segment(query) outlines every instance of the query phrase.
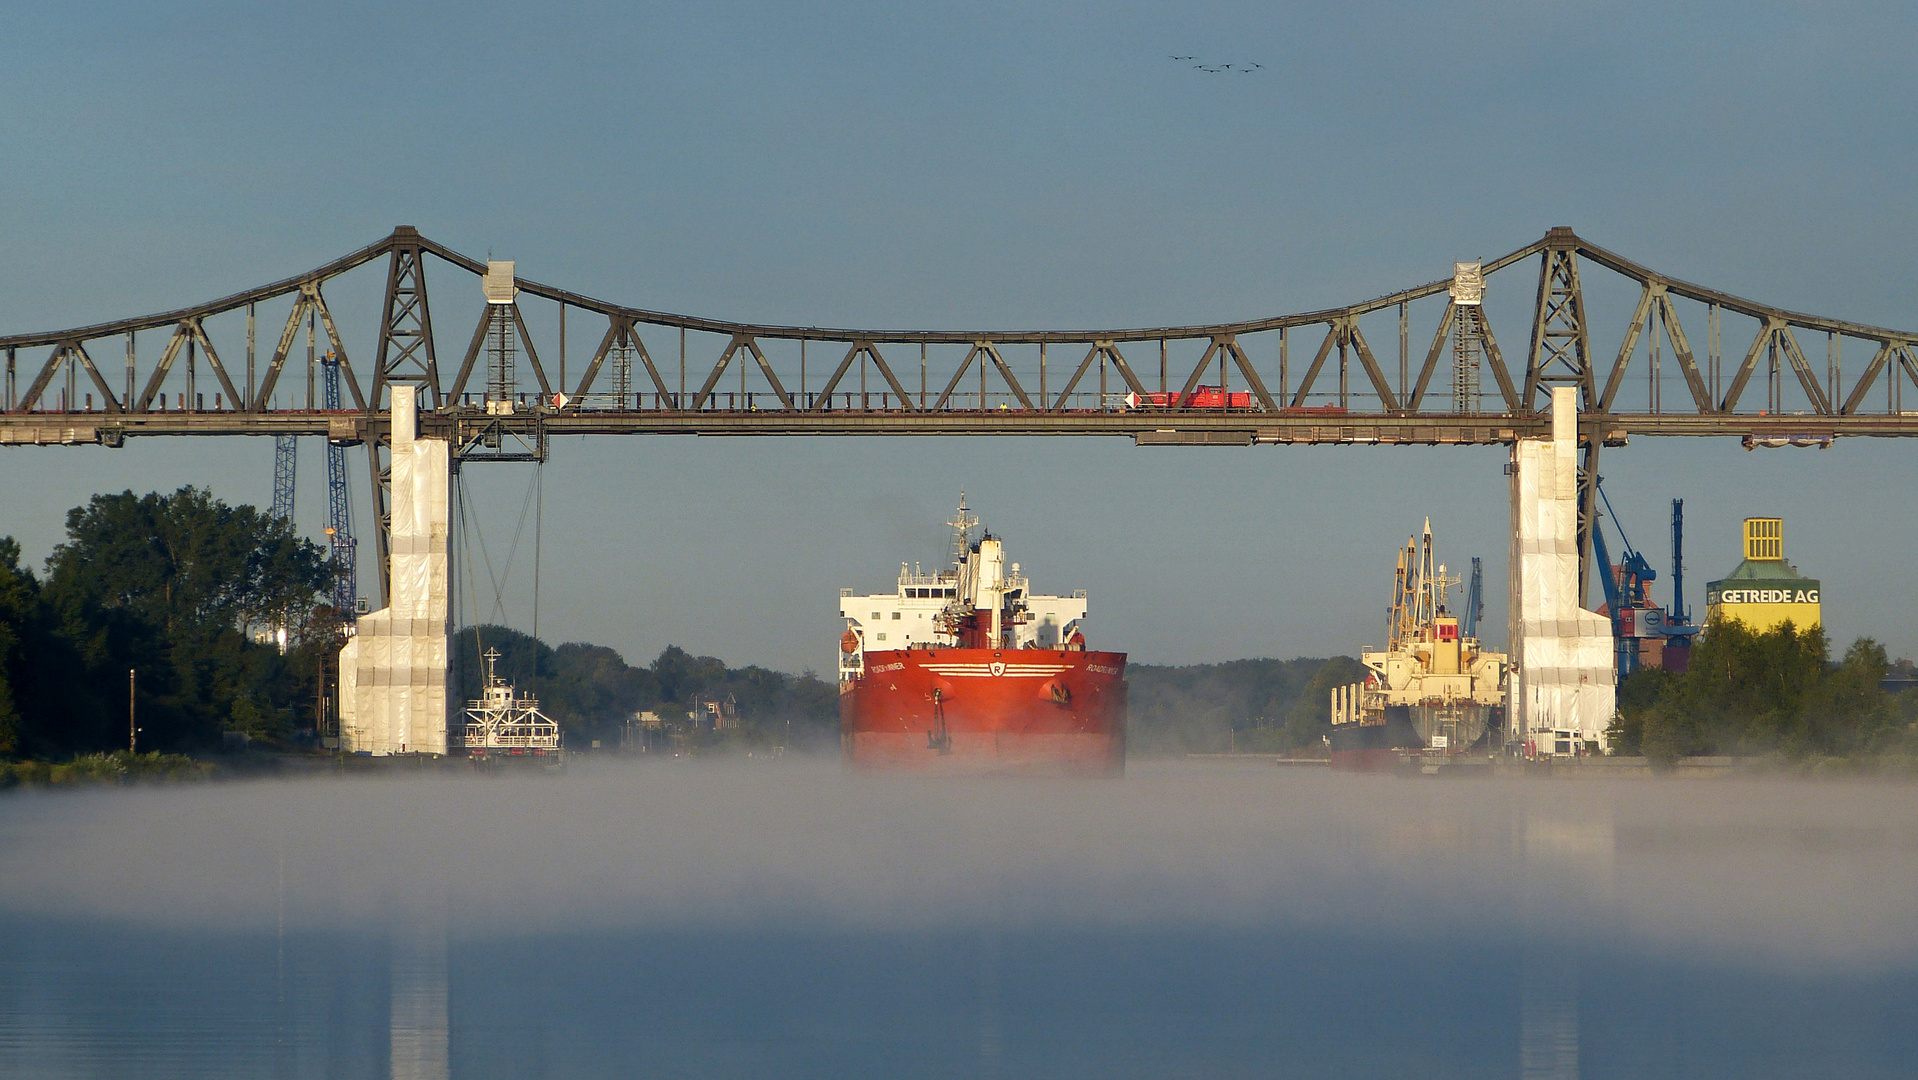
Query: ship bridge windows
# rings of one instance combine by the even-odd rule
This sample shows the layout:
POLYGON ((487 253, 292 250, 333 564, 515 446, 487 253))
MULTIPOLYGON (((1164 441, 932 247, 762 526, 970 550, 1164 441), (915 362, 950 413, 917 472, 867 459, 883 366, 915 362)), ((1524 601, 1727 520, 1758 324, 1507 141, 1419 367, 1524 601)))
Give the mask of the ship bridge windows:
POLYGON ((902 619, 902 612, 895 610, 891 614, 891 618, 896 621, 902 619))

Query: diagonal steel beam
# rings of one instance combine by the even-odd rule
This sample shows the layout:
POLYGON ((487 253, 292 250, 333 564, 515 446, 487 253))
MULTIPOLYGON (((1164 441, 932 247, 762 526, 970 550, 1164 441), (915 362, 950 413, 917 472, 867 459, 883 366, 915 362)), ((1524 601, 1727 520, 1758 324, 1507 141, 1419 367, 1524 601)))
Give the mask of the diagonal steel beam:
POLYGON ((1829 415, 1831 411, 1830 403, 1790 327, 1786 325, 1781 328, 1779 335, 1780 342, 1799 381, 1815 411, 1821 415, 1829 415))
POLYGON ((1658 299, 1660 306, 1660 319, 1680 365, 1696 408, 1701 413, 1710 413, 1713 409, 1710 392, 1700 371, 1668 292, 1661 292, 1658 299))
POLYGON ((1457 303, 1449 298, 1421 369, 1408 405, 1408 411, 1415 413, 1419 411, 1431 380, 1435 373, 1446 343, 1450 337, 1457 314, 1457 303))
POLYGON ((542 401, 550 401, 552 397, 552 390, 536 351, 532 337, 528 331, 517 303, 509 304, 521 344, 533 369, 540 388, 540 397, 542 401))
POLYGON ((624 340, 630 321, 627 317, 615 314, 608 316, 609 324, 589 363, 581 375, 573 394, 574 398, 583 398, 590 390, 609 352, 624 340))
POLYGON ((1143 384, 1133 371, 1117 347, 1116 342, 1109 340, 1095 342, 1095 347, 1101 350, 1112 362, 1131 392, 1143 399, 1148 392, 1143 384))
POLYGON ((1397 401, 1384 374, 1354 318, 1349 324, 1349 337, 1356 351, 1361 364, 1371 381, 1383 407, 1388 412, 1398 410, 1397 401))
MULTIPOLYGON (((959 383, 981 351, 979 344, 975 342, 950 380, 929 411, 937 412, 943 409, 959 383)), ((980 406, 983 410, 983 401, 980 406)))
POLYGON ((735 335, 730 340, 728 345, 703 386, 697 393, 691 406, 695 410, 701 409, 710 398, 718 382, 729 366, 735 354, 748 339, 743 335, 735 335))
POLYGON ((124 409, 111 390, 87 352, 82 342, 75 341, 68 344, 70 355, 78 359, 96 387, 102 393, 108 413, 122 413, 124 409))
MULTIPOLYGON (((795 407, 793 401, 785 389, 758 345, 756 339, 747 336, 744 340, 745 346, 756 361, 759 367, 775 394, 781 402, 784 409, 791 410, 795 407)), ((890 380, 896 385, 897 380, 890 380)))
POLYGON ((1860 375, 1839 411, 1841 415, 1853 415, 1862 403, 1865 396, 1891 358, 1895 346, 1890 341, 1881 341, 1877 350, 1864 372, 1860 375))
POLYGON ((482 306, 482 313, 447 398, 449 402, 459 400, 475 367, 494 317, 493 305, 487 304, 482 306))
POLYGON ((69 343, 61 342, 54 346, 47 360, 16 406, 17 411, 24 412, 32 410, 39 398, 53 378, 69 347, 69 343))
POLYGON ((1643 287, 1600 400, 1598 412, 1610 412, 1617 394, 1622 386, 1624 377, 1654 302, 1654 289, 1652 283, 1646 283, 1643 287))
POLYGON ((1219 339, 1213 338, 1174 402, 1174 407, 1185 408, 1189 406, 1190 401, 1212 360, 1221 348, 1219 339))
MULTIPOLYGON (((365 411, 365 401, 343 342, 324 297, 319 283, 315 281, 311 294, 312 301, 328 339, 340 372, 344 377, 356 410, 365 411)), ((439 401, 439 392, 436 384, 433 388, 435 401, 439 401)), ((432 376, 436 382, 437 378, 436 371, 432 376)))
MULTIPOLYGON (((311 295, 303 289, 294 303, 259 388, 255 392, 250 411, 257 413, 263 412, 271 400, 271 395, 295 341, 300 323, 306 316, 312 301, 311 295)), ((151 396, 149 392, 140 402, 137 411, 147 411, 151 396)))
POLYGON ((236 411, 243 409, 243 401, 225 371, 224 366, 204 329, 200 318, 196 317, 191 320, 192 333, 206 357, 229 400, 233 402, 236 411))
POLYGON ((1328 324, 1328 331, 1307 371, 1303 376, 1291 403, 1294 408, 1303 406, 1311 389, 1333 348, 1341 343, 1343 323, 1338 320, 1328 324))
POLYGON ((653 382, 660 400, 665 400, 671 397, 671 390, 659 372, 633 322, 628 319, 624 331, 625 337, 637 354, 653 382))
POLYGON ((841 362, 818 393, 812 411, 825 411, 829 405, 831 395, 845 375, 860 355, 866 351, 867 343, 863 341, 855 341, 850 346, 841 362))
POLYGON ((1520 398, 1494 334, 1489 321, 1481 310, 1478 327, 1482 334, 1482 342, 1484 346, 1486 366, 1492 371, 1508 413, 1516 415, 1519 411, 1520 398))
POLYGON ((1033 409, 1032 402, 1013 374, 1009 366, 994 345, 989 341, 980 341, 975 347, 989 357, 1001 375, 1006 384, 1021 404, 1022 408, 1029 411, 1033 409))
POLYGON ((899 397, 907 411, 918 411, 918 407, 877 349, 875 344, 869 341, 865 345, 865 350, 895 394, 899 397))
POLYGON ((176 326, 174 335, 169 341, 142 394, 137 411, 142 412, 150 411, 152 402, 176 358, 182 345, 188 341, 191 336, 188 322, 183 321, 176 326))
POLYGON ((1719 412, 1733 411, 1755 368, 1757 359, 1768 343, 1772 341, 1781 322, 1769 319, 1757 333, 1733 381, 1720 405, 1719 412))
POLYGON ((1234 335, 1222 339, 1221 344, 1233 361, 1238 370, 1246 377, 1263 410, 1276 414, 1280 409, 1234 335))
POLYGON ((1095 342, 1088 350, 1080 364, 1059 394, 1050 411, 1056 412, 1062 411, 1071 394, 1101 352, 1101 345, 1095 342))

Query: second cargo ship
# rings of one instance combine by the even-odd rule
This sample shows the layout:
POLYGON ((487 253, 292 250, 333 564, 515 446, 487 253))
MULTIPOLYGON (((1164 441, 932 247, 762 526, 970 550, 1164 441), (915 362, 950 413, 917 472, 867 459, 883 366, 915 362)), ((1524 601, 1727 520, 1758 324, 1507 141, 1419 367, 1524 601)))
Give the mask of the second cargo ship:
POLYGON ((1459 580, 1447 574, 1443 565, 1434 566, 1434 546, 1429 518, 1420 537, 1409 538, 1398 558, 1384 650, 1361 652, 1361 663, 1369 670, 1365 681, 1331 691, 1330 765, 1341 770, 1368 771, 1396 769, 1410 754, 1445 757, 1495 746, 1504 723, 1507 655, 1483 649, 1475 634, 1476 610, 1465 626, 1446 608, 1446 597, 1459 580))
POLYGON ((842 590, 839 686, 843 754, 855 766, 923 771, 1112 776, 1124 772, 1126 712, 1125 653, 1088 651, 1084 631, 1087 603, 1083 590, 1070 596, 1033 595, 1018 563, 1007 563, 1003 541, 979 526, 962 499, 953 526, 952 561, 946 570, 928 574, 903 564, 894 592, 859 596, 842 590))

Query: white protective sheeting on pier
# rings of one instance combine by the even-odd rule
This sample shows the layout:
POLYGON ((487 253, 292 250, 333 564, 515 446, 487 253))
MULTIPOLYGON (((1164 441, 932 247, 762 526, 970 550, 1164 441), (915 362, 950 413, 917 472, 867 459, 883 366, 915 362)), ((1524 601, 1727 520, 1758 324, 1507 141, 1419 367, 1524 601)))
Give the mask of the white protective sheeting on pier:
POLYGON ((1575 740, 1603 742, 1615 708, 1614 649, 1609 618, 1583 609, 1579 586, 1577 391, 1561 387, 1553 390, 1553 434, 1549 440, 1520 439, 1513 448, 1510 604, 1512 671, 1508 710, 1516 738, 1532 743, 1537 753, 1554 753, 1554 732, 1573 732, 1575 740))
POLYGON ((356 634, 342 650, 340 658, 340 730, 343 749, 379 755, 402 753, 446 754, 448 721, 450 448, 445 440, 417 438, 417 387, 395 384, 391 389, 392 440, 388 607, 356 619, 356 634))

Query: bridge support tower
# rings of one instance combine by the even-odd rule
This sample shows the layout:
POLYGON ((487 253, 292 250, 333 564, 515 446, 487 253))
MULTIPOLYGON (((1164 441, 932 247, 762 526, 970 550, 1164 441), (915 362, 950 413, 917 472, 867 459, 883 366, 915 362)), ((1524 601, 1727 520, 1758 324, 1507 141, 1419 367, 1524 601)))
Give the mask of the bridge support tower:
POLYGON ((390 487, 392 500, 386 572, 390 585, 385 608, 356 619, 355 634, 340 653, 340 735, 343 750, 377 755, 416 753, 443 755, 447 750, 450 631, 450 444, 444 439, 418 437, 418 386, 397 383, 391 387, 390 487))

